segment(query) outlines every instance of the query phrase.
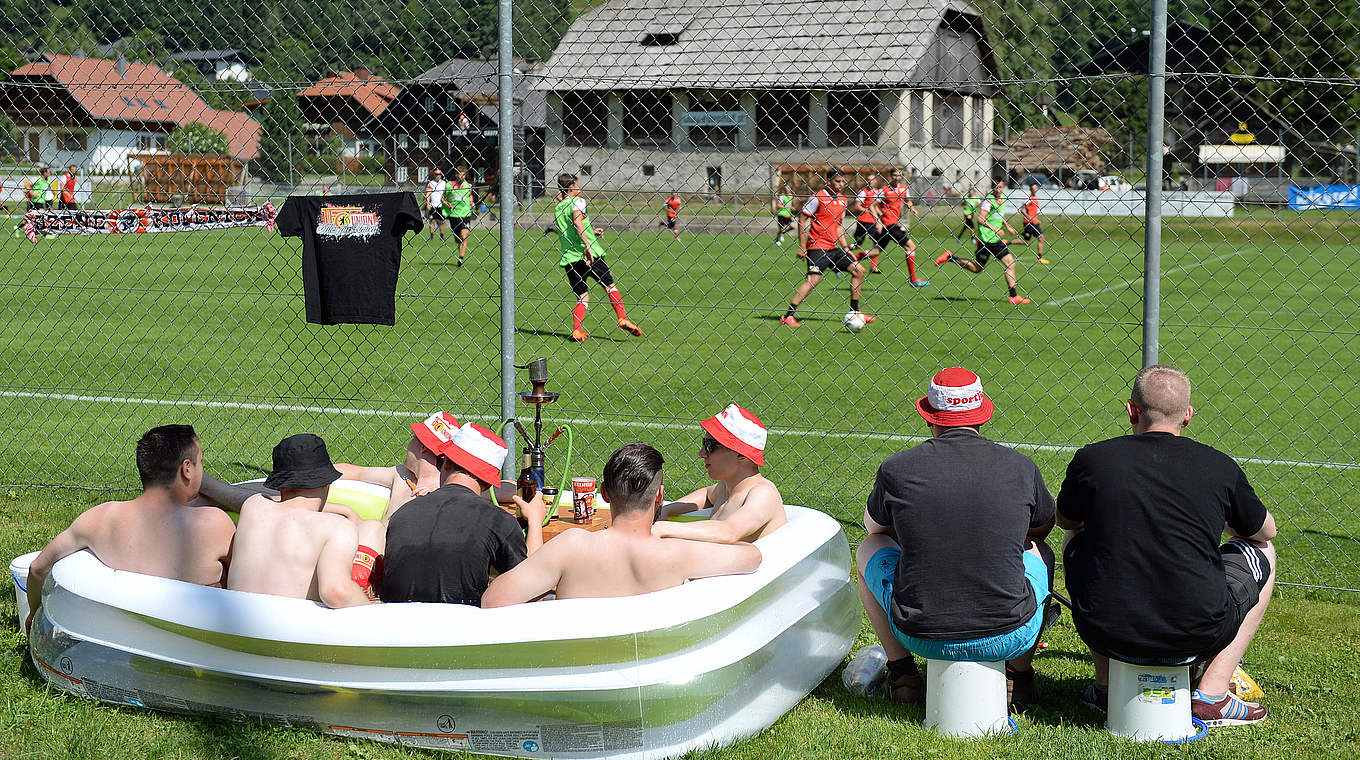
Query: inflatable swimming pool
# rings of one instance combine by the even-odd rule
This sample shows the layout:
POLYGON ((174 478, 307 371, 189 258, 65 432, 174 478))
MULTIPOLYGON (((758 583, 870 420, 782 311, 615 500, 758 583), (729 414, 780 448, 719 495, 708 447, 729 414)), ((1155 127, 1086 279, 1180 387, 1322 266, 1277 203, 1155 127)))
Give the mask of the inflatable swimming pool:
MULTIPOLYGON (((117 705, 309 726, 325 732, 429 748, 458 749, 516 757, 597 758, 664 758, 746 737, 767 727, 809 693, 843 660, 860 626, 859 602, 850 579, 848 543, 837 521, 816 510, 790 506, 788 525, 758 542, 765 560, 752 575, 705 579, 655 593, 622 599, 556 600, 490 610, 443 604, 385 604, 331 611, 311 602, 217 589, 109 569, 85 551, 55 564, 30 640, 32 658, 45 679, 58 689, 117 705)), ((22 618, 27 612, 22 592, 33 553, 11 563, 22 618)))

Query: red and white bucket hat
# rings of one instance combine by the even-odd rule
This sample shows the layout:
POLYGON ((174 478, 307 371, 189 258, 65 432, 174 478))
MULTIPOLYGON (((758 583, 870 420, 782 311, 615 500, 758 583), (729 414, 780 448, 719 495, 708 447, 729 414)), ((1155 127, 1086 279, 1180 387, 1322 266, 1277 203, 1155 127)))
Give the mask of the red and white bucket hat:
POLYGON ((475 423, 470 423, 457 429, 448 443, 438 452, 449 459, 488 486, 494 486, 500 484, 500 471, 508 453, 508 449, 503 439, 488 429, 475 423))
POLYGON ((763 466, 763 455, 767 438, 767 429, 755 415, 735 404, 730 404, 727 408, 715 416, 701 422, 700 426, 722 445, 746 457, 759 466, 763 466))
POLYGON ((417 440, 433 453, 439 454, 451 439, 453 434, 459 427, 459 421, 450 414, 440 411, 420 422, 412 423, 411 427, 417 440))
POLYGON ((990 420, 994 411, 993 403, 985 394, 980 380, 976 374, 961 367, 952 367, 940 371, 931 380, 927 396, 921 397, 916 404, 918 412, 927 422, 944 427, 952 427, 980 425, 990 420))

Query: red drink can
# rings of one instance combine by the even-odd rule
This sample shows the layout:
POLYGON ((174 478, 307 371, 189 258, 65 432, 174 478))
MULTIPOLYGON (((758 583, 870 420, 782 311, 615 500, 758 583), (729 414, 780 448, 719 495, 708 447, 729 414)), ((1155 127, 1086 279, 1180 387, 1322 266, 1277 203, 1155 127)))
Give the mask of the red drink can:
POLYGON ((573 501, 573 522, 579 524, 588 524, 593 520, 595 513, 596 479, 592 477, 577 477, 572 479, 573 501))

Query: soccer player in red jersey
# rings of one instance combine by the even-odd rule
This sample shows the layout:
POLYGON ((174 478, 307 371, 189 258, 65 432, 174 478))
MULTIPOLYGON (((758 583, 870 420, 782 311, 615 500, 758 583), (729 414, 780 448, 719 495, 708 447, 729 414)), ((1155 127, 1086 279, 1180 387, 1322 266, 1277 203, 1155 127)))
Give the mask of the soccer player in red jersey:
MULTIPOLYGON (((853 210, 856 215, 856 227, 852 242, 855 248, 854 257, 856 261, 860 261, 871 251, 877 252, 877 239, 884 229, 881 219, 879 178, 877 174, 868 174, 867 183, 856 195, 853 210), (873 244, 867 248, 862 247, 866 238, 873 244)), ((874 255, 871 273, 877 273, 877 256, 874 255)))
POLYGON ((1039 201, 1037 195, 1039 188, 1038 184, 1030 184, 1029 188, 1030 194, 1027 202, 1022 208, 1022 218, 1023 222, 1022 233, 1024 238, 1024 242, 1014 241, 1018 245, 1029 245, 1031 238, 1037 238, 1037 251, 1036 264, 1047 264, 1051 263, 1044 256, 1045 241, 1038 218, 1039 208, 1039 201))
POLYGON ((842 221, 849 205, 843 193, 847 181, 838 169, 832 168, 826 172, 827 184, 812 195, 804 205, 798 221, 799 242, 798 257, 807 261, 807 272, 805 281, 799 285, 786 313, 780 320, 781 324, 796 327, 800 324, 794 316, 798 306, 818 284, 824 271, 845 271, 851 273, 851 310, 860 314, 866 323, 877 321, 876 317, 859 312, 859 302, 865 270, 851 255, 842 227, 842 221))
MULTIPOLYGON (((886 251, 890 243, 896 243, 904 249, 911 287, 924 287, 930 285, 929 281, 917 278, 915 263, 915 245, 902 222, 903 209, 914 215, 919 215, 911 199, 909 186, 903 182, 903 171, 896 166, 890 174, 890 182, 881 189, 881 217, 883 231, 875 242, 877 250, 886 251)), ((877 271, 877 253, 870 258, 873 266, 870 272, 877 271)))
POLYGON ((671 195, 665 202, 664 206, 666 217, 666 221, 658 223, 658 226, 664 226, 672 231, 675 240, 680 240, 680 234, 677 228, 677 218, 682 205, 682 201, 679 195, 673 191, 671 195))

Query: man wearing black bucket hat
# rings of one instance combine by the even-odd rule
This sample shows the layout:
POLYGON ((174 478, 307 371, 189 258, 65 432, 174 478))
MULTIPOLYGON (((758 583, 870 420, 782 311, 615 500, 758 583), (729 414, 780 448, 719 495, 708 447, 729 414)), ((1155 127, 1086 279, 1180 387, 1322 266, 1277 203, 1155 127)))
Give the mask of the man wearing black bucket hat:
POLYGON ((323 439, 311 434, 299 434, 284 439, 273 449, 273 471, 264 484, 279 491, 279 502, 257 493, 242 502, 227 587, 234 590, 310 599, 334 608, 367 604, 371 601, 350 576, 359 542, 358 529, 352 521, 340 515, 321 511, 326 503, 330 484, 342 475, 332 464, 323 439))

